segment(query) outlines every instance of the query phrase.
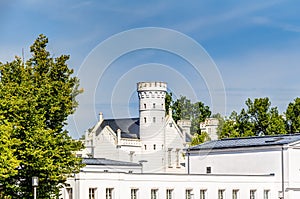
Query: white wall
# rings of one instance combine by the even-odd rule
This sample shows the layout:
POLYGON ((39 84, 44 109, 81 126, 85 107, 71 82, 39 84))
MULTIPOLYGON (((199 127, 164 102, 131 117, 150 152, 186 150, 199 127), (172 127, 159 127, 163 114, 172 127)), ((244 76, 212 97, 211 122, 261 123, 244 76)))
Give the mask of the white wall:
POLYGON ((198 173, 202 174, 206 173, 206 168, 211 166, 211 173, 214 174, 268 174, 273 173, 277 174, 279 179, 281 172, 281 147, 274 147, 269 149, 256 147, 257 148, 235 149, 230 149, 216 150, 195 152, 191 152, 190 161, 190 169, 191 173, 198 173))
POLYGON ((130 199, 130 190, 134 188, 138 189, 138 199, 150 199, 151 189, 158 189, 159 198, 166 198, 166 189, 173 189, 173 199, 181 199, 185 198, 185 189, 191 189, 195 199, 200 197, 200 189, 206 190, 206 198, 210 199, 217 198, 218 194, 218 189, 224 189, 225 198, 232 198, 232 190, 235 189, 239 190, 238 193, 240 199, 244 199, 249 198, 250 190, 256 190, 256 198, 263 198, 263 194, 264 190, 269 190, 270 198, 277 198, 280 186, 274 182, 274 176, 245 176, 241 175, 239 176, 217 175, 185 175, 175 174, 171 175, 157 174, 139 174, 117 173, 94 173, 82 172, 76 176, 76 180, 71 178, 67 181, 74 187, 73 191, 74 199, 84 199, 88 198, 88 192, 89 188, 97 188, 97 198, 105 198, 105 188, 113 188, 114 199, 130 199))

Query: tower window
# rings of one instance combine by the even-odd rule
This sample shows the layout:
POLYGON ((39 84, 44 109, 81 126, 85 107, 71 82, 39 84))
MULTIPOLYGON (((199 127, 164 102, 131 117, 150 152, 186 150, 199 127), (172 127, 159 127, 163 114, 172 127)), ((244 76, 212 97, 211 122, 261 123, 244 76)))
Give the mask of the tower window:
POLYGON ((156 150, 156 144, 154 144, 153 147, 154 150, 156 150))
POLYGON ((147 150, 147 145, 144 145, 144 149, 147 150))
POLYGON ((156 118, 154 116, 153 118, 153 123, 155 123, 156 122, 156 118))
POLYGON ((144 118, 144 123, 146 123, 147 122, 147 118, 145 116, 144 118))
POLYGON ((146 104, 144 104, 144 109, 146 109, 146 104))
POLYGON ((154 102, 153 104, 153 108, 156 108, 156 104, 154 102))

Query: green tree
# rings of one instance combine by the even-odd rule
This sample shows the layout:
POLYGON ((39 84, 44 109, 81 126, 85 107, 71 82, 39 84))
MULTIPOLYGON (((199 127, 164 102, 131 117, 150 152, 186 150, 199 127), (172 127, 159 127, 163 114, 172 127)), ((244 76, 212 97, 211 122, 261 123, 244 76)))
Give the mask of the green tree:
POLYGON ((288 124, 287 127, 287 131, 291 133, 300 132, 300 98, 296 98, 293 102, 289 103, 289 104, 286 111, 286 120, 290 122, 290 127, 288 124))
POLYGON ((167 115, 169 113, 169 109, 172 108, 173 101, 172 98, 172 93, 170 92, 169 94, 167 91, 165 99, 165 111, 167 115))
POLYGON ((76 157, 75 152, 83 148, 82 143, 72 139, 64 128, 68 116, 74 112, 77 105, 75 97, 82 91, 78 89, 78 79, 72 76, 73 70, 69 69, 66 63, 70 56, 63 55, 54 59, 46 49, 48 40, 44 35, 40 35, 30 49, 32 56, 25 64, 18 57, 10 63, 0 65, 1 76, 0 85, 0 117, 6 126, 0 126, 1 137, 8 134, 8 139, 17 141, 12 146, 7 142, 8 147, 12 147, 14 171, 10 172, 5 180, 0 179, 3 187, 3 196, 14 198, 32 198, 31 176, 38 176, 40 181, 38 192, 39 198, 58 198, 60 185, 64 183, 67 177, 74 173, 78 172, 83 165, 80 158, 76 157))
POLYGON ((196 133, 194 134, 192 138, 191 145, 192 146, 198 145, 207 141, 210 141, 211 140, 207 132, 201 132, 200 134, 196 133))
POLYGON ((285 122, 282 116, 278 112, 277 107, 271 107, 271 103, 268 97, 264 98, 258 98, 253 101, 251 99, 247 99, 245 103, 248 109, 243 108, 239 114, 234 111, 229 118, 225 119, 225 122, 220 126, 218 130, 220 138, 229 137, 239 137, 261 135, 269 135, 282 134, 286 134, 287 132, 285 128, 285 122))
MULTIPOLYGON (((208 106, 205 106, 203 102, 198 102, 192 103, 191 100, 184 96, 181 96, 180 98, 175 101, 171 100, 169 101, 173 102, 169 104, 171 104, 173 118, 176 122, 179 120, 191 120, 191 132, 192 134, 196 133, 201 134, 200 127, 200 122, 202 122, 208 117, 210 117, 211 113, 208 106)), ((168 95, 171 96, 172 98, 172 95, 168 95)))

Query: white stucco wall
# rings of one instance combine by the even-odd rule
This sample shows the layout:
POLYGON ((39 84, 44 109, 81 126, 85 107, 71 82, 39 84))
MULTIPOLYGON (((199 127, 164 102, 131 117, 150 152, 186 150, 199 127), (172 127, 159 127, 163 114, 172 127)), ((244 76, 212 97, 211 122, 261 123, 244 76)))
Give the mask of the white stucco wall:
POLYGON ((191 173, 206 173, 207 167, 211 167, 211 173, 216 174, 259 174, 272 173, 281 174, 281 147, 275 147, 267 149, 265 148, 229 149, 207 151, 191 152, 190 161, 190 169, 191 173))
POLYGON ((165 198, 167 189, 173 189, 173 199, 181 199, 185 198, 185 190, 191 190, 194 199, 200 198, 200 190, 206 190, 206 198, 211 199, 218 198, 218 190, 220 189, 224 190, 224 198, 232 198, 232 190, 238 190, 238 198, 242 199, 249 198, 250 194, 250 190, 255 190, 256 194, 256 198, 263 198, 264 190, 269 190, 269 198, 277 198, 278 196, 279 184, 273 183, 274 179, 274 176, 263 175, 259 176, 247 176, 239 175, 241 176, 213 175, 190 175, 170 174, 166 175, 162 174, 139 174, 117 173, 96 173, 83 172, 75 176, 77 179, 71 178, 67 181, 74 187, 73 193, 74 199, 84 199, 88 198, 88 192, 89 188, 96 188, 96 199, 105 198, 105 192, 106 188, 113 188, 113 199, 130 199, 130 192, 132 188, 138 189, 138 199, 150 199, 151 189, 158 189, 158 198, 165 198))

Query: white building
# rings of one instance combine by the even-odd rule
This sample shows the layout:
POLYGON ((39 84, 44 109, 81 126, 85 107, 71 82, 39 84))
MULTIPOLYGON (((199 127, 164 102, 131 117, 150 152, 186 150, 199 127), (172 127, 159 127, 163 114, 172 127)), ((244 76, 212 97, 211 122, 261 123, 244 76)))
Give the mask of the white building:
MULTIPOLYGON (((244 138, 225 139, 212 141, 190 148, 189 167, 191 173, 215 175, 226 175, 230 176, 241 175, 272 175, 272 190, 273 194, 272 198, 278 198, 278 194, 286 198, 300 198, 300 137, 299 133, 294 135, 264 136, 244 138)), ((254 183, 252 187, 252 190, 260 189, 254 183)), ((249 179, 245 177, 244 179, 246 183, 249 179)))
POLYGON ((190 199, 231 199, 275 199, 279 198, 290 199, 300 199, 300 134, 294 135, 268 136, 258 137, 227 139, 212 141, 190 148, 188 151, 187 165, 189 165, 190 174, 174 173, 147 173, 143 172, 141 164, 107 160, 105 159, 85 159, 86 167, 81 170, 81 172, 68 179, 68 184, 62 191, 62 198, 67 199, 98 199, 102 198, 111 199, 181 199, 185 198, 190 199))
POLYGON ((99 120, 97 124, 92 129, 86 133, 85 139, 85 145, 87 150, 83 157, 104 158, 108 158, 114 160, 131 162, 136 163, 143 162, 143 169, 148 172, 184 172, 184 161, 183 150, 186 146, 186 140, 190 137, 187 122, 182 121, 183 126, 181 129, 174 121, 171 112, 167 116, 165 112, 165 97, 167 89, 167 84, 163 82, 141 82, 137 84, 137 90, 139 98, 139 118, 109 119, 104 119, 102 113, 100 113, 99 120))
POLYGON ((219 124, 219 120, 216 118, 206 118, 205 121, 200 123, 200 128, 201 132, 206 132, 209 136, 211 140, 217 140, 218 138, 217 129, 219 124))
MULTIPOLYGON (((99 121, 86 135, 85 143, 87 148, 82 153, 86 166, 80 172, 69 178, 61 193, 61 199, 184 199, 248 199, 300 199, 300 134, 226 139, 210 141, 197 146, 191 147, 186 150, 186 137, 189 133, 190 121, 179 121, 177 126, 172 117, 171 111, 166 117, 165 110, 165 103, 166 83, 160 82, 142 82, 136 85, 140 101, 139 107, 140 113, 140 118, 110 119, 104 119, 100 113, 99 121)), ((203 127, 217 126, 213 119, 208 121, 203 127)))

